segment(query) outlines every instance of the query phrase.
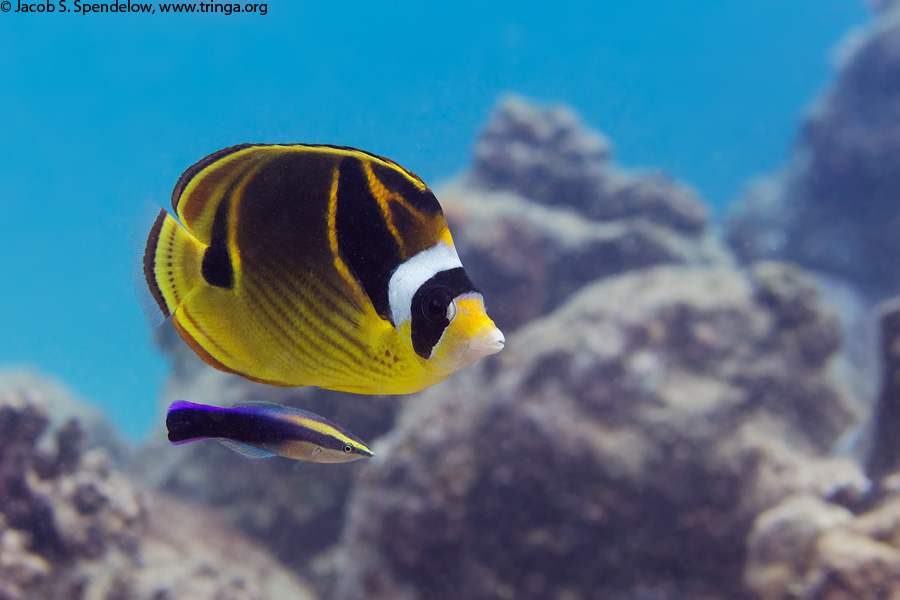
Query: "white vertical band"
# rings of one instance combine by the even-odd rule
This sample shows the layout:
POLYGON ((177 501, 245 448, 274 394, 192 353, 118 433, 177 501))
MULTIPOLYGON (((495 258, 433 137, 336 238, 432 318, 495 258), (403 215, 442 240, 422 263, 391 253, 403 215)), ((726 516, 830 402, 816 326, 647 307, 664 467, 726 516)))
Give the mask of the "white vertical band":
POLYGON ((461 263, 455 248, 442 241, 436 245, 416 254, 397 267, 391 277, 388 290, 390 309, 394 324, 399 328, 401 323, 411 320, 411 304, 413 296, 421 286, 439 272, 461 267, 461 263))

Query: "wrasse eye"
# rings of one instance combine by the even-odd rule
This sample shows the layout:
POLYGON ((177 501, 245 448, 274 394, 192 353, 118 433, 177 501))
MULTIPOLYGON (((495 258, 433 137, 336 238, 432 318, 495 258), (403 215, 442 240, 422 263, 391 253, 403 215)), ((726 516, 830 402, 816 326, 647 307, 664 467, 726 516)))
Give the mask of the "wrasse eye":
POLYGON ((344 451, 347 453, 352 453, 353 451, 353 447, 350 445, 348 444, 344 446, 344 451))
POLYGON ((445 288, 434 288, 425 294, 422 301, 422 311, 427 320, 432 323, 436 323, 446 319, 451 319, 455 314, 455 307, 449 294, 445 288), (451 309, 453 314, 451 316, 451 309))

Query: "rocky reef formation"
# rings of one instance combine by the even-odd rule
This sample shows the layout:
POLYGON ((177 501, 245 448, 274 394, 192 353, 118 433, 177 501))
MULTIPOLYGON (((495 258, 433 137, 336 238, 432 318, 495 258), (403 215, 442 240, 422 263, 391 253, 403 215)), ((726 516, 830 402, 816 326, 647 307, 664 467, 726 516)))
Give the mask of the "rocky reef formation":
POLYGON ((812 589, 807 572, 777 565, 769 548, 770 516, 799 498, 827 508, 826 515, 812 518, 817 531, 856 521, 883 494, 845 450, 866 436, 872 401, 860 365, 872 362, 856 292, 783 261, 765 261, 741 269, 711 231, 703 203, 689 188, 657 173, 623 171, 612 162, 609 143, 562 107, 543 108, 512 96, 501 101, 483 130, 470 171, 438 189, 464 264, 508 338, 508 349, 411 398, 360 397, 322 390, 273 388, 215 371, 201 362, 169 327, 160 330, 160 343, 173 358, 175 370, 164 401, 182 399, 224 405, 251 398, 288 404, 323 414, 373 443, 375 459, 347 465, 309 465, 283 460, 247 461, 211 441, 169 448, 161 435, 138 461, 140 475, 163 491, 210 508, 314 582, 322 596, 343 600, 445 598, 749 599, 776 589, 812 589), (770 576, 784 567, 791 576, 770 576))
POLYGON ((270 598, 315 598, 307 586, 285 570, 261 548, 237 534, 216 517, 154 492, 141 490, 115 467, 107 449, 85 450, 85 432, 79 419, 72 419, 56 429, 52 440, 42 444, 51 417, 39 390, 25 387, 0 394, 0 596, 4 600, 21 600, 46 598, 126 600, 159 600, 179 598, 230 600, 250 600, 270 598))
MULTIPOLYGON (((560 108, 542 109, 513 96, 501 102, 490 118, 478 147, 471 173, 438 190, 467 271, 488 298, 490 312, 506 332, 556 307, 571 291, 601 277, 658 264, 727 264, 726 254, 708 233, 705 208, 692 191, 657 174, 627 174, 613 165, 602 137, 581 125, 571 111, 560 108), (551 175, 543 187, 512 186, 535 168, 551 175), (502 162, 510 153, 518 158, 502 162)), ((264 542, 280 559, 312 576, 327 580, 333 572, 331 548, 338 543, 344 523, 345 506, 358 473, 368 467, 362 463, 343 465, 313 465, 279 461, 244 461, 216 443, 197 443, 169 449, 160 435, 153 449, 143 454, 140 465, 146 479, 162 490, 217 509, 235 526, 264 542)), ((327 390, 273 388, 215 371, 200 361, 169 326, 159 330, 159 343, 172 357, 176 372, 166 388, 165 403, 180 399, 223 405, 249 399, 266 400, 310 410, 343 425, 368 442, 390 431, 406 399, 356 396, 327 390)))
POLYGON ((881 361, 884 367, 880 395, 874 411, 871 434, 873 439, 871 456, 868 465, 870 473, 878 479, 889 477, 896 472, 900 474, 900 297, 882 304, 879 308, 880 319, 881 361))
POLYGON ((682 266, 650 268, 588 286, 550 316, 515 333, 497 366, 473 369, 412 402, 353 492, 336 598, 422 598, 748 598, 740 580, 745 562, 745 540, 758 514, 796 492, 841 502, 860 498, 869 485, 856 463, 827 456, 845 429, 858 418, 856 402, 829 373, 828 363, 840 345, 835 318, 820 305, 811 281, 792 266, 765 263, 746 276, 731 269, 682 266))
POLYGON ((772 257, 794 261, 809 268, 844 278, 859 287, 872 302, 894 295, 900 288, 900 274, 890 258, 900 254, 900 240, 896 226, 900 213, 900 169, 896 166, 900 150, 900 3, 883 3, 880 15, 868 29, 849 37, 840 53, 839 71, 836 83, 811 112, 798 137, 793 157, 782 173, 756 183, 734 209, 726 235, 737 255, 747 262, 772 257))
POLYGON ((83 432, 85 449, 105 448, 116 462, 126 462, 131 456, 133 449, 122 437, 102 411, 81 399, 74 397, 71 392, 63 383, 43 374, 37 373, 24 368, 0 370, 0 396, 17 392, 23 389, 30 390, 32 394, 40 397, 49 419, 47 426, 48 432, 42 439, 48 439, 60 428, 72 420, 77 420, 83 432))
POLYGON ((792 495, 758 517, 747 543, 748 555, 744 576, 746 588, 763 600, 800 599, 839 599, 870 600, 900 597, 900 440, 900 305, 895 298, 879 308, 884 369, 883 383, 872 430, 873 444, 869 470, 875 485, 864 503, 849 508, 802 493, 792 495))
POLYGON ((496 599, 619 600, 863 600, 900 596, 900 304, 882 306, 881 355, 868 332, 870 303, 897 292, 900 276, 890 261, 900 243, 895 231, 900 211, 900 2, 882 0, 876 24, 844 46, 838 82, 811 114, 785 171, 756 184, 729 219, 726 247, 712 230, 704 203, 689 187, 655 171, 626 171, 614 163, 610 143, 564 107, 541 107, 512 95, 501 101, 482 131, 468 172, 437 188, 463 262, 507 337, 508 349, 411 398, 360 397, 331 391, 267 387, 214 370, 201 361, 168 325, 158 330, 158 343, 171 356, 174 370, 160 408, 177 399, 223 405, 253 399, 292 405, 324 415, 372 443, 375 459, 344 465, 305 464, 282 459, 250 461, 211 441, 169 447, 162 430, 134 457, 108 426, 67 399, 61 389, 20 373, 0 377, 0 600, 56 598, 120 600, 313 598, 312 584, 322 597, 344 600, 496 599), (873 407, 873 382, 881 377, 880 399, 873 407))
POLYGON ((900 596, 900 496, 895 494, 883 500, 877 507, 858 515, 840 506, 803 494, 792 496, 760 516, 748 541, 749 558, 745 574, 746 587, 760 600, 780 600, 790 598, 802 600, 831 599, 875 600, 900 596))
POLYGON ((464 265, 487 299, 492 315, 503 331, 509 331, 557 307, 575 290, 590 282, 632 270, 666 264, 723 264, 730 260, 713 236, 709 236, 707 209, 693 190, 659 172, 626 172, 612 162, 611 146, 601 134, 585 127, 568 107, 540 107, 512 95, 499 103, 480 136, 469 173, 439 190, 464 265))
MULTIPOLYGON (((739 257, 747 263, 776 256, 843 280, 862 291, 865 307, 899 293, 900 275, 891 263, 900 248, 896 228, 900 209, 900 5, 895 1, 871 2, 880 11, 872 25, 848 38, 842 47, 837 81, 812 111, 800 133, 793 157, 780 174, 758 181, 732 212, 726 236, 739 257)), ((881 388, 869 427, 859 436, 869 451, 866 467, 873 486, 863 502, 844 506, 799 491, 757 517, 747 544, 748 559, 744 572, 744 586, 753 597, 765 599, 867 599, 900 597, 900 444, 896 441, 900 425, 898 377, 900 366, 900 306, 895 299, 878 306, 881 353, 868 363, 880 367, 881 388)), ((857 344, 868 337, 857 327, 844 327, 850 342, 857 344)), ((864 366, 857 363, 857 375, 864 366)))

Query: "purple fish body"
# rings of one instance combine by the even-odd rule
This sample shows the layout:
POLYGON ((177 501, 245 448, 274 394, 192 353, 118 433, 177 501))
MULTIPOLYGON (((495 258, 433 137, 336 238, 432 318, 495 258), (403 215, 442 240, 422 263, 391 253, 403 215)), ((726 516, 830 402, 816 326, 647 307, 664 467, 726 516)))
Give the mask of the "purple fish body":
POLYGON ((166 420, 169 441, 175 446, 203 439, 213 439, 246 456, 256 458, 278 455, 299 460, 330 463, 345 462, 371 457, 372 453, 365 443, 348 431, 318 415, 290 407, 264 402, 243 402, 228 408, 217 407, 177 400, 169 408, 166 420))

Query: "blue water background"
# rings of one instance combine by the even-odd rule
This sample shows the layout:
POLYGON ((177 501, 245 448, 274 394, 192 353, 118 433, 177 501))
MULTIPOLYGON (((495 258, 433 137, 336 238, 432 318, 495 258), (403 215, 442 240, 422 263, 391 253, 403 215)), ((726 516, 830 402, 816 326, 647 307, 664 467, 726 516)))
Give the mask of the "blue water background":
POLYGON ((239 142, 322 142, 357 146, 394 158, 434 184, 465 169, 477 131, 501 92, 511 90, 541 101, 564 101, 613 140, 618 161, 628 167, 658 167, 693 185, 720 210, 751 177, 779 166, 785 158, 802 112, 833 77, 829 60, 835 45, 851 27, 869 20, 865 7, 855 0, 687 0, 563 2, 341 3, 278 0, 268 3, 268 15, 0 14, 0 366, 30 365, 64 380, 82 397, 103 406, 126 433, 135 438, 146 435, 159 417, 156 401, 169 366, 151 344, 149 330, 132 292, 129 273, 135 240, 152 204, 165 205, 181 170, 211 151, 239 142))

